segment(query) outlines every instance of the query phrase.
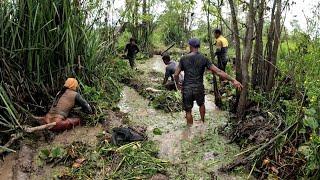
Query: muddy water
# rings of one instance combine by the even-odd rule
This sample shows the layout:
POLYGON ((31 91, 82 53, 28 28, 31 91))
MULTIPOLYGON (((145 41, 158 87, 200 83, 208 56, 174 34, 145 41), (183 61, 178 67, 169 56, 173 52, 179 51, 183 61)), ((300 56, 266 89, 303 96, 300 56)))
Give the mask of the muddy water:
MULTIPOLYGON (((149 105, 149 101, 143 98, 133 89, 125 87, 123 91, 123 97, 119 104, 120 109, 125 112, 129 113, 130 123, 144 125, 148 127, 148 137, 158 143, 160 151, 159 156, 163 159, 167 160, 173 165, 168 168, 168 173, 171 179, 211 179, 213 175, 219 179, 243 179, 244 175, 241 173, 230 175, 222 174, 216 171, 220 166, 233 160, 235 154, 239 153, 237 146, 230 144, 226 144, 227 140, 217 134, 215 130, 217 126, 226 123, 226 113, 219 111, 214 104, 212 95, 206 95, 206 104, 207 110, 206 123, 203 125, 197 121, 190 130, 187 129, 183 112, 179 113, 166 113, 156 110, 149 105), (162 133, 161 135, 154 135, 153 130, 158 127, 162 133)), ((49 143, 39 142, 34 153, 35 158, 33 164, 34 170, 31 175, 31 179, 52 179, 55 175, 63 173, 68 168, 61 166, 56 166, 52 168, 50 165, 39 165, 36 157, 40 150, 45 148, 71 144, 73 141, 80 141, 94 146, 97 142, 96 136, 104 130, 100 125, 96 127, 78 127, 55 136, 53 141, 49 143)), ((153 71, 164 72, 164 65, 161 60, 160 56, 156 56, 144 63, 138 63, 138 69, 146 72, 141 75, 141 80, 148 81, 152 80, 154 84, 158 84, 162 79, 151 79, 150 72, 153 71)), ((17 162, 17 154, 13 153, 5 157, 4 161, 0 163, 0 180, 5 179, 13 179, 14 173, 14 167, 17 162)), ((195 120, 200 119, 196 104, 194 110, 195 120)))
MULTIPOLYGON (((53 179, 54 176, 68 171, 67 167, 61 166, 57 166, 53 167, 50 165, 45 165, 41 164, 38 155, 41 150, 59 146, 63 146, 71 144, 78 141, 85 143, 94 147, 98 141, 96 137, 98 134, 103 132, 103 129, 101 125, 96 125, 98 126, 92 127, 80 126, 68 131, 62 133, 55 136, 53 140, 49 143, 45 142, 41 139, 33 144, 34 150, 32 153, 33 158, 32 163, 32 170, 30 175, 30 179, 38 180, 49 179, 53 179)), ((0 160, 0 180, 5 180, 18 179, 15 167, 20 164, 18 157, 22 150, 12 153, 4 157, 3 161, 0 160)))
MULTIPOLYGON (((186 126, 185 117, 183 112, 179 113, 166 113, 154 109, 149 105, 149 101, 140 96, 136 91, 126 86, 123 91, 123 97, 119 104, 120 109, 125 112, 129 113, 130 123, 135 124, 143 125, 147 126, 149 139, 156 141, 159 145, 160 152, 159 153, 160 158, 167 160, 173 164, 169 171, 171 179, 210 179, 213 177, 220 179, 243 179, 242 171, 236 175, 227 175, 219 173, 217 170, 221 165, 233 161, 234 155, 240 151, 236 145, 226 144, 227 140, 217 134, 215 129, 220 125, 225 124, 227 120, 226 113, 218 110, 214 103, 214 97, 211 95, 206 95, 206 107, 207 111, 205 124, 195 121, 193 126, 190 130, 186 126), (152 131, 156 128, 161 129, 162 135, 155 135, 152 131)), ((149 72, 154 71, 164 72, 165 67, 160 56, 155 56, 148 61, 142 64, 138 64, 138 69, 148 72, 140 76, 141 80, 150 81, 149 72)), ((196 120, 200 119, 197 106, 195 103, 193 115, 196 120)))
POLYGON ((5 157, 4 157, 3 161, 0 162, 0 180, 9 180, 13 179, 13 167, 15 166, 15 162, 16 158, 17 158, 15 153, 12 153, 10 154, 5 157))

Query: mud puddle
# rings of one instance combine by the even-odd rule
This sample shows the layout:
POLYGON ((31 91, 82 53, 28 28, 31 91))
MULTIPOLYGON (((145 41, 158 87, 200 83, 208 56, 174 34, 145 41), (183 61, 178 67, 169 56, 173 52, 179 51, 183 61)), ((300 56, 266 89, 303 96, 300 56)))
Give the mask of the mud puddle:
MULTIPOLYGON (((123 91, 123 97, 118 106, 120 110, 129 114, 130 123, 134 125, 143 125, 147 127, 147 133, 149 138, 159 144, 159 157, 172 163, 173 165, 168 171, 170 178, 175 179, 210 179, 214 178, 221 179, 244 179, 244 173, 240 170, 237 174, 229 175, 220 173, 216 170, 223 165, 233 160, 235 154, 239 153, 239 149, 236 145, 226 144, 227 140, 223 137, 217 134, 216 129, 219 126, 227 123, 227 114, 217 109, 214 103, 214 97, 211 95, 206 95, 206 107, 207 111, 205 120, 205 124, 199 123, 200 116, 198 112, 198 107, 195 103, 193 110, 194 118, 194 126, 190 129, 186 128, 185 116, 183 112, 173 113, 165 113, 164 111, 156 110, 150 105, 149 101, 140 96, 133 88, 125 87, 123 91), (155 129, 160 130, 160 135, 156 135, 154 132, 155 129)), ((138 69, 145 71, 140 78, 141 80, 150 81, 150 72, 155 71, 164 73, 165 67, 160 56, 155 56, 142 64, 138 64, 138 69)))
POLYGON ((46 143, 43 139, 39 139, 28 146, 32 152, 28 153, 23 153, 23 148, 15 153, 11 153, 4 157, 3 161, 0 162, 0 180, 23 179, 33 179, 37 180, 48 179, 53 179, 57 175, 61 174, 62 172, 67 171, 67 167, 61 166, 55 166, 53 167, 50 165, 41 164, 39 158, 39 154, 41 150, 59 146, 64 146, 72 144, 74 142, 82 142, 92 146, 95 146, 98 142, 96 135, 103 132, 103 129, 101 125, 94 126, 96 127, 78 126, 71 130, 66 131, 62 133, 55 135, 52 141, 46 143), (21 174, 17 173, 16 167, 20 167, 23 163, 20 161, 26 161, 19 156, 24 156, 25 154, 29 154, 32 158, 30 163, 27 164, 28 167, 26 176, 24 176, 28 178, 21 178, 21 174))

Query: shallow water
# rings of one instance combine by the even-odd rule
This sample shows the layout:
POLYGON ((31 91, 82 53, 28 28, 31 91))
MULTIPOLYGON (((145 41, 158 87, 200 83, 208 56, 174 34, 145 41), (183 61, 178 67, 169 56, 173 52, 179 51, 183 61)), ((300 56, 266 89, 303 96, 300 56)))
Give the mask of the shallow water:
MULTIPOLYGON (((122 94, 123 96, 118 105, 122 111, 129 113, 130 124, 147 126, 147 132, 149 139, 156 141, 159 146, 159 157, 173 164, 168 173, 172 179, 211 179, 213 173, 219 179, 243 179, 243 174, 231 175, 222 174, 216 171, 222 165, 232 161, 234 157, 239 151, 237 145, 226 144, 227 140, 216 133, 216 128, 220 125, 226 124, 227 118, 227 113, 217 109, 214 103, 214 97, 211 95, 206 95, 206 107, 207 111, 204 125, 199 121, 195 121, 193 126, 189 129, 186 125, 185 116, 183 112, 173 113, 166 113, 160 110, 156 110, 150 106, 149 101, 140 96, 133 88, 125 87, 122 94), (161 129, 162 135, 155 135, 152 131, 156 128, 161 129)), ((164 73, 165 67, 160 56, 155 56, 143 64, 138 64, 138 69, 146 72, 139 78, 143 81, 150 81, 149 72, 154 71, 158 71, 164 73)), ((196 102, 193 109, 194 119, 196 120, 200 119, 198 108, 196 102)))
MULTIPOLYGON (((190 129, 187 128, 183 112, 173 113, 165 113, 164 111, 156 110, 149 105, 149 101, 140 96, 136 91, 128 87, 124 87, 122 100, 119 103, 120 110, 128 113, 131 125, 146 125, 148 137, 158 143, 159 147, 159 157, 170 162, 173 165, 169 167, 168 172, 170 179, 211 179, 213 174, 219 179, 243 179, 245 175, 241 172, 236 174, 228 175, 220 173, 216 170, 222 165, 232 161, 235 154, 239 153, 238 146, 231 144, 226 144, 227 140, 216 133, 216 128, 220 125, 226 124, 227 118, 227 113, 221 111, 217 109, 214 103, 214 97, 210 94, 206 96, 206 103, 207 111, 205 124, 201 124, 198 120, 194 122, 194 126, 190 129), (158 127, 162 133, 161 135, 154 135, 153 130, 158 127)), ((40 166, 37 161, 36 157, 40 150, 45 148, 70 144, 76 141, 81 141, 93 146, 98 142, 96 136, 104 130, 100 125, 93 127, 76 127, 75 129, 56 135, 50 143, 41 142, 37 143, 33 167, 35 167, 34 171, 31 175, 31 179, 50 179, 56 174, 60 174, 66 170, 66 167, 60 166, 51 167, 51 165, 40 166)), ((153 81, 152 84, 157 85, 163 79, 151 79, 150 72, 155 71, 163 73, 165 68, 160 56, 155 56, 144 63, 138 63, 138 69, 144 72, 139 79, 143 81, 153 81)), ((12 179, 14 167, 16 163, 16 154, 12 153, 4 158, 4 162, 0 163, 0 180, 5 179, 12 179)), ((194 109, 194 120, 200 119, 196 103, 194 109)))

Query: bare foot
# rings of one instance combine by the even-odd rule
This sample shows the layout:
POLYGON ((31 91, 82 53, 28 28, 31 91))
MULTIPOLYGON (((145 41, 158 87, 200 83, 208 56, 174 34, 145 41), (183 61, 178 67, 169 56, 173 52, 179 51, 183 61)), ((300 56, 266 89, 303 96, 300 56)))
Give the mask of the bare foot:
POLYGON ((183 131, 181 135, 181 139, 184 140, 190 140, 191 134, 191 126, 188 125, 183 131))

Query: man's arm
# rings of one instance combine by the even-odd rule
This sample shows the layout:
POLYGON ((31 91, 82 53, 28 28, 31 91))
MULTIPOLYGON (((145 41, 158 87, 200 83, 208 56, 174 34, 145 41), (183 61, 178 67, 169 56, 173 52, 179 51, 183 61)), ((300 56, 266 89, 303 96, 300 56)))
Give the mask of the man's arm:
MULTIPOLYGON (((163 84, 164 86, 167 82, 170 76, 172 76, 169 69, 168 70, 168 65, 165 69, 165 74, 163 82, 163 84)), ((174 79, 173 78, 173 80, 174 80, 174 79)))
POLYGON ((83 108, 84 112, 89 113, 87 114, 92 114, 93 112, 91 107, 85 99, 79 94, 77 94, 76 97, 76 104, 77 104, 83 108))
POLYGON ((161 84, 165 85, 167 82, 169 78, 166 76, 165 76, 163 80, 163 83, 161 84))
POLYGON ((242 84, 235 79, 230 76, 226 73, 218 68, 214 65, 211 65, 209 69, 211 72, 219 76, 224 79, 228 80, 228 81, 232 82, 233 86, 239 90, 241 90, 243 88, 242 84))
POLYGON ((181 69, 180 64, 176 69, 175 73, 174 74, 174 78, 175 82, 177 85, 179 90, 181 90, 181 85, 179 83, 179 76, 182 70, 181 69))

